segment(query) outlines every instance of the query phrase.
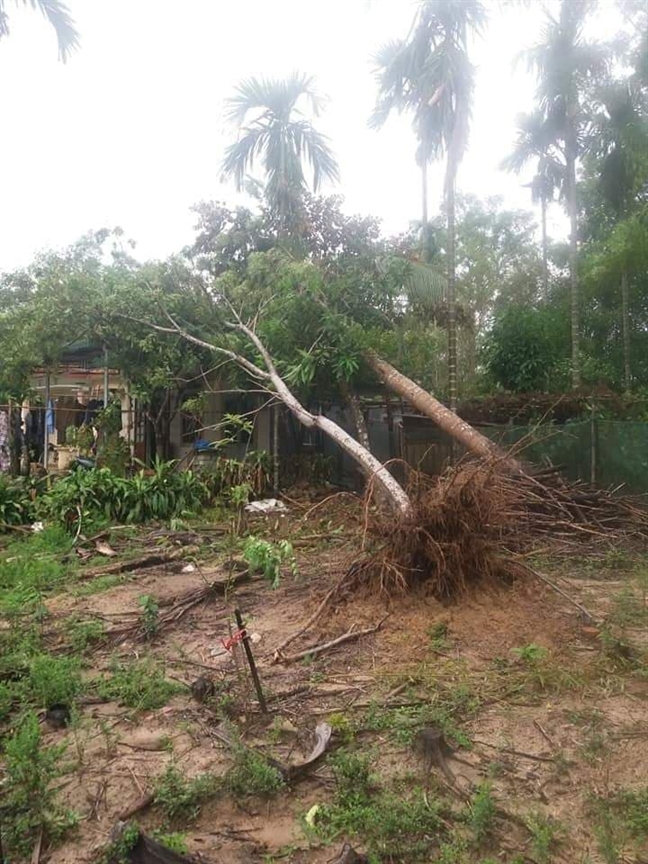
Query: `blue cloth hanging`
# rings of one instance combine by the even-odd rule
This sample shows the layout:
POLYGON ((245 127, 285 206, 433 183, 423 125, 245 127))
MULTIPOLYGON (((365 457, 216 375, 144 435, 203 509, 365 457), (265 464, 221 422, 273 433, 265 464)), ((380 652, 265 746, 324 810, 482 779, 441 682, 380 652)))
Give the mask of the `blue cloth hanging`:
POLYGON ((47 404, 46 417, 46 421, 47 431, 49 435, 53 434, 55 430, 55 417, 53 403, 51 397, 47 404))

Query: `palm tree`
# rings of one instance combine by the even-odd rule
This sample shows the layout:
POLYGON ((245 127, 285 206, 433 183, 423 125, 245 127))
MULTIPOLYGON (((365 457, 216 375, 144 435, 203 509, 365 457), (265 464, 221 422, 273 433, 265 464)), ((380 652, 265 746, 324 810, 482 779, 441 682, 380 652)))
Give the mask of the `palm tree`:
MULTIPOLYGON (((454 412, 457 402, 457 319, 455 261, 455 193, 457 170, 467 146, 474 78, 473 68, 468 57, 469 34, 479 32, 485 20, 485 12, 480 0, 422 0, 406 41, 388 43, 377 55, 379 95, 371 123, 379 128, 393 109, 411 111, 414 116, 414 129, 418 140, 417 161, 423 167, 433 160, 446 156, 444 192, 447 229, 448 379, 448 392, 450 407, 454 412)), ((424 207, 424 238, 427 228, 425 222, 427 215, 424 207)))
POLYGON ((565 199, 570 222, 570 247, 569 262, 571 297, 572 384, 575 389, 581 384, 580 358, 580 305, 578 271, 578 239, 577 162, 582 150, 582 138, 587 116, 582 102, 585 89, 596 75, 605 69, 605 58, 600 48, 584 41, 582 31, 584 20, 593 6, 593 0, 562 0, 559 17, 555 18, 548 13, 542 41, 527 53, 530 68, 536 71, 538 82, 538 101, 548 129, 562 155, 565 167, 565 199))
POLYGON ((548 289, 548 253, 547 214, 548 204, 553 201, 556 190, 562 188, 564 176, 564 166, 560 163, 559 156, 556 152, 550 129, 542 112, 536 111, 529 114, 519 114, 517 123, 518 129, 513 151, 501 162, 501 167, 508 171, 519 173, 530 160, 537 159, 536 173, 529 184, 533 203, 539 203, 541 208, 541 234, 543 265, 543 289, 546 297, 548 289))
MULTIPOLYGON (((630 78, 630 82, 616 82, 605 86, 600 93, 601 110, 594 119, 587 147, 589 154, 600 161, 600 173, 599 186, 602 196, 614 214, 616 221, 620 222, 632 215, 633 205, 648 176, 648 132, 646 99, 637 83, 630 78)), ((623 265, 620 282, 624 371, 624 388, 629 393, 632 385, 630 339, 629 290, 627 267, 623 265)))
MULTIPOLYGON (((66 5, 60 0, 22 0, 22 4, 36 10, 40 10, 54 28, 57 38, 60 59, 65 62, 71 53, 79 47, 79 37, 73 20, 66 5)), ((0 37, 9 35, 9 18, 6 8, 6 0, 0 0, 0 37)), ((18 4, 19 0, 14 0, 18 4)))
POLYGON ((301 198, 307 186, 304 170, 304 162, 310 169, 312 190, 317 193, 323 180, 340 181, 337 162, 326 137, 314 128, 300 106, 306 103, 314 116, 319 116, 324 101, 315 91, 313 78, 295 73, 285 80, 249 78, 237 85, 235 93, 227 102, 227 119, 236 125, 239 131, 238 140, 228 147, 222 165, 224 177, 233 177, 239 192, 244 186, 247 173, 253 169, 256 160, 261 160, 266 178, 266 194, 271 208, 277 216, 282 233, 294 227, 301 198))

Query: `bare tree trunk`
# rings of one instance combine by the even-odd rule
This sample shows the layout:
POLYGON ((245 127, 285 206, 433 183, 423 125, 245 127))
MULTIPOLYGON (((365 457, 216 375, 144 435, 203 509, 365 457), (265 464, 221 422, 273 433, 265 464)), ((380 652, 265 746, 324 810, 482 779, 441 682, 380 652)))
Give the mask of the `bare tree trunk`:
MULTIPOLYGON (((439 428, 474 454, 481 457, 503 457, 503 454, 495 444, 464 421, 455 413, 445 406, 413 381, 405 376, 372 351, 367 351, 364 356, 370 366, 388 388, 399 395, 416 408, 435 422, 439 428)), ((522 470, 518 461, 510 457, 504 457, 508 466, 517 473, 522 470)))
POLYGON ((421 166, 422 200, 421 240, 421 263, 428 263, 427 259, 428 239, 428 181, 427 160, 424 160, 421 166))
POLYGON ((569 261, 571 298, 572 384, 574 389, 580 387, 581 383, 580 348, 580 305, 578 271, 578 218, 576 192, 576 161, 572 145, 568 144, 567 149, 567 205, 569 214, 570 224, 569 261))
POLYGON ((452 412, 456 411, 457 405, 457 336, 456 303, 455 250, 455 182, 456 168, 452 155, 449 155, 446 176, 446 190, 447 244, 447 293, 448 315, 448 389, 449 405, 452 412))
POLYGON ((547 197, 543 188, 541 196, 541 237, 542 249, 543 271, 543 289, 544 299, 548 294, 548 249, 547 226, 547 197))
POLYGON ((629 292, 627 272, 624 270, 621 277, 622 324, 623 350, 624 374, 624 389, 626 393, 630 392, 632 388, 631 363, 630 346, 630 326, 629 303, 629 292))

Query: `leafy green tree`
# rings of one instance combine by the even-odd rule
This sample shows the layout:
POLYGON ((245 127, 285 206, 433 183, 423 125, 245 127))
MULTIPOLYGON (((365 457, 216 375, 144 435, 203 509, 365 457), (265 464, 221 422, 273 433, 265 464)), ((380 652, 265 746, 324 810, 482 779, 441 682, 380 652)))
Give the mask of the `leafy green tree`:
MULTIPOLYGON (((73 51, 79 47, 79 36, 72 18, 69 12, 67 5, 59 0, 22 0, 22 5, 27 6, 42 13, 55 30, 57 39, 60 59, 65 62, 73 51)), ((7 0, 0 0, 0 38, 9 35, 9 16, 7 10, 7 0)), ((20 6, 20 0, 14 0, 15 4, 20 6)))
POLYGON ((486 367, 493 381, 505 390, 522 393, 551 390, 562 358, 560 349, 562 333, 559 319, 553 309, 546 305, 535 308, 524 305, 511 304, 507 307, 495 322, 489 334, 485 351, 486 367))
POLYGON ((326 136, 315 129, 303 110, 304 102, 315 117, 319 116, 325 102, 315 89, 314 78, 295 73, 285 80, 249 78, 241 82, 228 102, 228 118, 239 130, 238 139, 227 149, 222 165, 224 177, 234 177, 238 191, 244 187, 246 176, 254 167, 255 161, 261 161, 265 178, 267 199, 277 218, 282 232, 287 233, 299 223, 301 199, 307 187, 304 163, 310 168, 312 189, 317 193, 323 180, 339 181, 339 171, 337 162, 326 136))

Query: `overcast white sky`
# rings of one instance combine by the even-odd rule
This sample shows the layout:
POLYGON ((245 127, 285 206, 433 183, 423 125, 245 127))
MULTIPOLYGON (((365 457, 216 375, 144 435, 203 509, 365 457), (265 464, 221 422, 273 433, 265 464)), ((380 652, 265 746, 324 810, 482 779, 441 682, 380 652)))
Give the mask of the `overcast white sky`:
MULTIPOLYGON (((55 34, 39 14, 7 3, 12 33, 0 43, 0 271, 26 265, 38 249, 69 244, 89 229, 120 225, 137 243, 136 254, 142 258, 168 256, 191 240, 194 218, 189 209, 199 199, 239 200, 231 185, 220 183, 218 163, 233 132, 222 123, 223 102, 239 79, 252 75, 280 77, 295 69, 314 75, 330 102, 318 126, 329 135, 339 160, 347 211, 379 215, 387 232, 402 230, 420 213, 419 175, 413 160, 414 142, 407 117, 395 118, 379 134, 366 128, 375 97, 371 55, 384 40, 406 34, 415 6, 408 0, 77 0, 67 0, 81 36, 81 48, 65 65, 57 61, 55 34)), ((537 40, 543 16, 542 2, 531 0, 531 8, 510 8, 504 13, 493 2, 488 33, 472 52, 478 72, 470 150, 460 170, 459 190, 483 196, 501 194, 510 207, 529 207, 529 192, 522 179, 499 172, 498 163, 512 145, 516 113, 530 108, 535 84, 521 65, 514 71, 512 61, 518 51, 537 40)), ((601 36, 610 36, 619 19, 609 0, 592 25, 601 36)), ((431 201, 434 208, 440 201, 442 166, 431 168, 431 201)), ((555 207, 554 232, 563 232, 563 220, 555 207)))

